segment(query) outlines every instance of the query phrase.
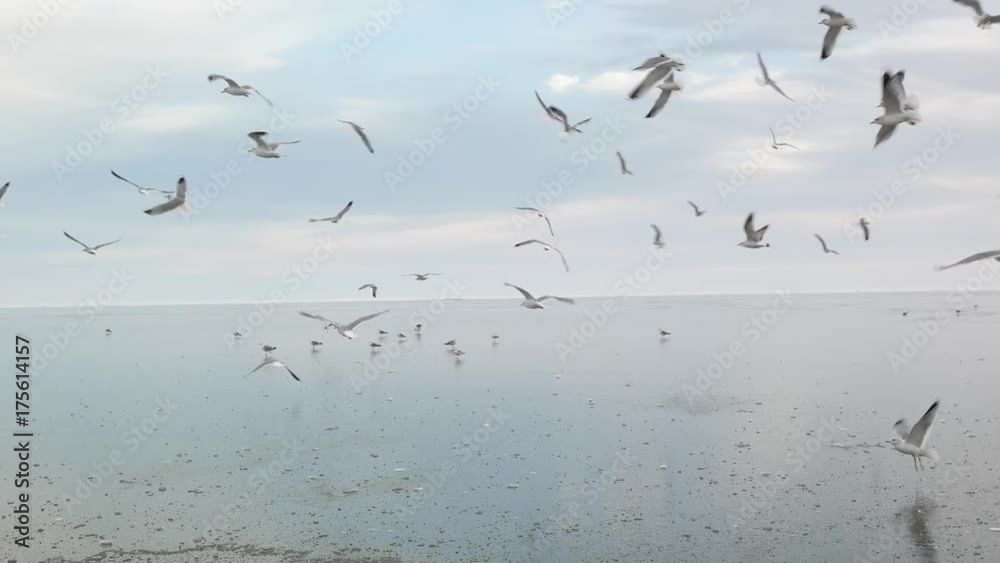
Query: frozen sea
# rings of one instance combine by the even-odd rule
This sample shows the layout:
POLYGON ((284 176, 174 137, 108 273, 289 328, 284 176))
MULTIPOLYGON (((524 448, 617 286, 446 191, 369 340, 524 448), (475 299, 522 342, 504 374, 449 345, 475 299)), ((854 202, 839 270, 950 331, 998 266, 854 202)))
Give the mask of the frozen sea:
MULTIPOLYGON (((1000 526, 1000 295, 984 292, 968 298, 944 293, 824 295, 773 294, 755 296, 592 298, 531 312, 512 300, 283 304, 271 309, 252 305, 112 307, 91 318, 70 309, 0 309, 0 334, 12 345, 15 333, 30 337, 34 356, 30 405, 32 526, 31 549, 13 548, 13 412, 4 413, 2 546, 3 561, 343 561, 467 562, 808 561, 1000 561, 1000 526), (937 397, 943 402, 929 442, 942 458, 916 473, 911 459, 887 447, 897 417, 914 422, 937 397), (359 338, 348 340, 297 314, 301 308, 343 322, 382 308, 392 312, 358 328, 359 338), (262 360, 261 342, 277 346, 275 354, 300 376, 301 383, 275 368, 244 377, 262 360), (466 354, 458 362, 443 344, 452 338, 466 354), (249 329, 235 345, 226 338, 243 321, 249 329), (314 353, 308 343, 314 338, 325 343, 314 353)), ((13 368, 13 345, 3 359, 13 368)))

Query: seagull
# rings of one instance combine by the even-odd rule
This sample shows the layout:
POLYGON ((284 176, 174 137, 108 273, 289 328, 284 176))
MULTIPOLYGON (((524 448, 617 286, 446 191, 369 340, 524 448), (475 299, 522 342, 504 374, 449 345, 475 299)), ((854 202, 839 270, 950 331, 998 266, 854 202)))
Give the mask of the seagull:
POLYGON ((374 150, 371 144, 369 139, 365 133, 363 128, 357 124, 353 122, 345 120, 337 120, 343 123, 350 125, 355 132, 360 138, 367 149, 371 154, 374 154, 374 150))
POLYGON ((353 205, 353 200, 351 200, 337 215, 330 217, 315 219, 309 219, 309 222, 330 222, 336 224, 341 220, 346 213, 350 210, 353 205))
POLYGON ((669 73, 662 83, 655 86, 660 89, 660 93, 654 104, 645 117, 650 118, 654 117, 661 111, 668 101, 671 95, 675 91, 679 91, 683 88, 675 79, 673 73, 669 73))
POLYGON ((497 343, 500 337, 498 334, 492 334, 491 337, 492 342, 495 344, 497 343))
POLYGON ((772 138, 772 142, 771 147, 775 150, 780 150, 780 147, 790 147, 799 150, 799 148, 793 144, 781 142, 779 143, 777 140, 773 129, 769 129, 771 133, 772 138))
POLYGON ((105 334, 109 336, 112 334, 112 330, 109 328, 105 330, 105 334))
POLYGON ((120 238, 113 241, 101 244, 91 247, 82 242, 70 235, 64 231, 63 233, 66 237, 83 246, 82 252, 92 255, 96 255, 96 251, 101 248, 105 247, 120 241, 120 238))
POLYGON ((372 290, 372 297, 375 298, 378 288, 376 285, 372 284, 368 283, 370 284, 365 284, 358 288, 358 290, 363 290, 369 288, 372 290))
POLYGON ((187 189, 185 177, 181 177, 178 181, 176 189, 173 197, 169 197, 167 201, 144 211, 145 214, 152 216, 160 215, 182 206, 186 201, 186 191, 187 189))
POLYGON ((568 120, 567 114, 562 110, 555 106, 546 105, 540 97, 537 91, 535 91, 536 98, 543 108, 549 118, 562 124, 565 133, 569 135, 575 132, 581 133, 583 132, 577 127, 588 122, 592 119, 588 118, 571 125, 568 120))
POLYGON ((666 337, 671 335, 671 333, 670 332, 659 329, 659 333, 661 337, 662 338, 666 338, 666 337))
POLYGON ((227 87, 220 92, 236 96, 249 97, 253 94, 255 94, 265 101, 272 108, 274 104, 254 87, 249 85, 240 85, 230 78, 217 74, 211 74, 207 76, 210 82, 218 80, 223 80, 227 83, 227 87))
POLYGON ((445 346, 448 346, 454 348, 456 344, 456 342, 455 338, 444 343, 445 346))
POLYGON ((533 207, 515 207, 515 209, 519 210, 532 212, 536 214, 538 218, 543 218, 546 222, 550 231, 550 235, 554 237, 554 234, 551 223, 548 217, 545 213, 538 209, 533 207))
POLYGON ((241 332, 237 331, 236 331, 232 333, 232 335, 234 339, 238 339, 242 338, 243 334, 241 332))
POLYGON ((262 349, 266 357, 270 357, 271 352, 277 349, 277 347, 271 346, 266 344, 262 344, 262 349))
POLYGON ((322 345, 324 343, 314 340, 313 339, 310 343, 311 346, 313 351, 316 351, 317 347, 322 345))
POLYGON ((0 186, 0 207, 4 207, 5 203, 3 202, 3 198, 7 192, 10 184, 10 182, 6 182, 1 188, 0 186))
POLYGON ((642 96, 654 86, 658 82, 669 77, 676 65, 669 63, 663 63, 652 68, 643 79, 628 95, 628 99, 633 100, 637 99, 642 96))
POLYGON ((373 353, 376 348, 381 348, 381 344, 376 343, 374 342, 370 342, 369 347, 372 349, 373 353))
POLYGON ((691 201, 687 201, 687 202, 693 209, 696 217, 700 217, 706 213, 707 213, 707 211, 699 209, 697 205, 691 201))
POLYGON ((379 312, 361 317, 347 324, 342 324, 331 321, 319 315, 309 313, 304 311, 300 311, 300 315, 327 323, 331 326, 336 329, 339 334, 349 339, 355 338, 358 335, 352 330, 362 323, 368 321, 388 312, 388 309, 379 312))
POLYGON ((397 336, 397 337, 399 341, 403 341, 407 340, 407 336, 406 335, 402 333, 398 333, 397 336))
POLYGON ((859 219, 859 224, 862 230, 864 237, 865 241, 868 241, 870 237, 870 232, 869 228, 870 224, 866 218, 863 217, 859 219))
POLYGON ((934 267, 938 271, 943 271, 958 266, 963 265, 990 258, 1000 261, 1000 250, 991 250, 977 253, 949 265, 939 266, 934 267))
POLYGON ((384 336, 388 335, 388 332, 381 329, 378 330, 379 338, 383 338, 384 336))
POLYGON ((978 27, 984 29, 995 23, 1000 23, 1000 16, 994 16, 986 13, 983 9, 979 0, 953 0, 957 3, 972 8, 979 17, 978 23, 978 27))
POLYGON ((827 59, 832 53, 833 47, 840 32, 841 28, 845 27, 849 30, 853 30, 857 24, 853 19, 847 18, 841 13, 825 5, 818 10, 827 16, 820 24, 828 25, 828 29, 823 40, 821 55, 821 60, 827 59))
POLYGON ((894 428, 899 437, 893 438, 890 442, 897 451, 912 456, 916 472, 918 468, 923 469, 921 457, 927 457, 937 462, 938 456, 934 450, 927 448, 923 448, 940 404, 940 400, 936 400, 930 407, 911 430, 904 419, 900 419, 895 423, 894 428))
POLYGON ((795 101, 785 93, 770 76, 759 52, 757 54, 757 58, 763 77, 758 79, 758 83, 762 86, 769 86, 790 101, 795 101))
POLYGON ((301 381, 297 375, 285 364, 278 360, 274 359, 266 359, 244 377, 248 377, 259 370, 268 367, 279 367, 283 368, 297 381, 301 381))
POLYGON ((530 239, 518 243, 514 245, 515 248, 531 244, 540 244, 546 251, 553 250, 560 256, 566 272, 570 271, 568 264, 562 252, 557 248, 552 245, 536 239, 530 239))
POLYGON ((137 189, 140 195, 146 195, 158 189, 154 188, 149 188, 141 186, 125 178, 118 174, 112 169, 111 173, 114 177, 127 183, 131 185, 137 189))
POLYGON ((654 232, 654 236, 652 244, 658 248, 662 248, 666 245, 662 240, 662 233, 660 229, 657 225, 653 224, 651 226, 654 232))
POLYGON ((824 239, 818 234, 814 234, 814 236, 820 243, 822 247, 824 253, 832 253, 838 255, 840 253, 834 250, 829 249, 824 239))
POLYGON ((267 142, 262 138, 269 134, 264 131, 256 131, 248 134, 248 137, 254 140, 257 146, 247 150, 260 158, 280 158, 287 155, 278 154, 277 149, 282 145, 295 144, 301 142, 300 140, 285 142, 267 142))
POLYGON ((466 354, 465 352, 459 349, 456 348, 449 351, 449 353, 453 354, 456 358, 456 362, 460 361, 462 356, 466 354))
POLYGON ((537 299, 524 289, 512 284, 505 282, 505 285, 515 289, 523 295, 525 299, 521 304, 521 306, 529 309, 543 309, 542 301, 553 299, 565 303, 574 304, 575 300, 568 298, 546 295, 541 296, 537 299))
POLYGON ((421 323, 417 323, 414 328, 414 332, 419 336, 422 330, 423 326, 421 323))
POLYGON ((639 66, 633 69, 633 71, 637 71, 651 69, 663 65, 668 65, 682 71, 685 65, 681 61, 670 57, 661 52, 658 56, 652 57, 647 59, 639 66))
POLYGON ((754 214, 752 211, 747 217, 744 224, 744 231, 747 239, 737 245, 753 249, 771 246, 768 244, 762 244, 762 240, 769 226, 768 224, 758 230, 754 229, 754 214))
POLYGON ((873 148, 890 138, 895 131, 897 125, 904 123, 915 125, 922 119, 917 112, 915 102, 907 98, 903 84, 904 71, 900 70, 896 73, 884 72, 882 79, 882 106, 884 110, 884 114, 874 119, 871 123, 880 125, 873 148))
POLYGON ((426 281, 430 276, 443 275, 439 273, 426 273, 422 274, 413 273, 409 274, 404 274, 403 277, 410 276, 414 276, 416 281, 426 281))
POLYGON ((622 175, 634 175, 627 167, 624 157, 620 151, 615 151, 618 158, 620 166, 620 171, 622 175))

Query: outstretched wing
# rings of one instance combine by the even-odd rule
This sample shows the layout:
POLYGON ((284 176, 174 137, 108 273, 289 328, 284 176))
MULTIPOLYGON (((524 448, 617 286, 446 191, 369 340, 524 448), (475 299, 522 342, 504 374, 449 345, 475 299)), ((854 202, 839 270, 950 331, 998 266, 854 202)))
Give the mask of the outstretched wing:
POLYGON ((756 231, 754 228, 754 214, 752 211, 747 217, 744 224, 744 230, 747 240, 755 240, 756 235, 756 231))
POLYGON ((653 243, 658 244, 662 243, 662 233, 658 226, 654 224, 651 224, 651 228, 653 229, 654 235, 654 239, 653 243))
POLYGON ((687 201, 687 202, 693 209, 696 214, 696 215, 700 213, 700 209, 697 206, 697 205, 690 201, 687 201))
POLYGON ((819 12, 827 15, 833 18, 843 18, 844 16, 843 14, 837 11, 826 5, 823 5, 819 10, 819 12))
POLYGON ((518 286, 505 282, 505 286, 507 286, 515 289, 522 294, 522 295, 526 300, 530 300, 534 301, 535 299, 528 291, 518 286))
POLYGON ((162 214, 177 208, 184 204, 186 200, 186 181, 184 177, 181 177, 178 182, 174 196, 166 202, 144 211, 147 215, 153 216, 162 214))
POLYGON ((353 205, 353 199, 333 218, 333 221, 338 221, 350 210, 353 205))
POLYGON ((309 313, 304 311, 300 311, 299 314, 302 316, 312 319, 321 321, 325 323, 332 323, 334 322, 320 315, 316 314, 309 313))
POLYGON ((628 98, 632 100, 637 99, 643 95, 659 81, 669 74, 673 67, 668 64, 662 64, 651 69, 639 84, 629 93, 628 98))
POLYGON ((539 296, 538 301, 544 301, 550 299, 559 301, 565 303, 571 304, 575 304, 575 299, 560 297, 556 296, 544 295, 540 297, 539 296))
POLYGON ((831 25, 824 36, 821 53, 821 60, 825 60, 831 55, 837 38, 841 30, 841 26, 837 26, 831 25))
POLYGON ((766 82, 770 81, 770 77, 761 55, 758 51, 757 54, 757 58, 759 66, 763 76, 764 81, 766 82))
POLYGON ((264 131, 256 131, 248 134, 248 137, 254 140, 258 147, 267 150, 271 150, 270 144, 263 139, 268 133, 264 131))
POLYGON ((940 405, 940 401, 935 401, 929 408, 921 418, 914 426, 906 440, 909 443, 922 448, 925 443, 937 412, 940 405))
POLYGON ((983 9, 979 0, 953 0, 958 4, 969 7, 969 8, 973 9, 978 16, 982 17, 985 13, 983 9))
POLYGON ((347 330, 351 330, 363 323, 386 313, 390 311, 388 309, 376 313, 361 317, 342 327, 347 330))
POLYGON ((297 381, 301 381, 299 377, 286 365, 284 364, 280 364, 281 366, 285 368, 288 373, 297 381))
POLYGON ((64 230, 63 234, 68 238, 73 241, 82 246, 86 249, 86 248, 90 248, 88 246, 77 239, 70 235, 66 232, 64 230))
POLYGON ((10 184, 10 182, 6 182, 1 188, 0 186, 0 200, 2 200, 8 189, 10 184))
POLYGON ((662 89, 654 104, 645 117, 650 118, 655 117, 665 106, 669 99, 673 91, 669 89, 662 89))
POLYGON ((963 265, 981 260, 1000 256, 1000 250, 992 250, 974 254, 950 265, 942 266, 937 266, 935 270, 942 271, 961 265, 963 265))
POLYGON ((816 234, 814 234, 814 236, 820 243, 824 252, 828 252, 828 248, 824 240, 820 235, 816 234))
POLYGON ((899 436, 905 441, 909 436, 910 432, 910 428, 908 424, 905 419, 899 419, 894 425, 894 429, 899 436))
POLYGON ((127 183, 141 190, 146 188, 135 183, 125 178, 118 174, 112 169, 111 173, 114 177, 127 183))
POLYGON ((234 81, 234 80, 223 75, 217 74, 209 74, 208 77, 208 81, 224 80, 228 86, 235 87, 240 87, 240 85, 234 81))
POLYGON ((536 98, 548 117, 554 119, 558 119, 554 117, 553 118, 553 114, 550 108, 543 101, 537 91, 535 91, 536 98))
POLYGON ((249 87, 245 86, 245 88, 249 89, 255 93, 262 99, 271 107, 275 107, 274 106, 273 102, 263 95, 260 91, 253 87, 249 87))
POLYGON ((116 243, 120 241, 122 239, 116 239, 116 240, 100 244, 92 248, 95 250, 95 251, 99 249, 116 243))

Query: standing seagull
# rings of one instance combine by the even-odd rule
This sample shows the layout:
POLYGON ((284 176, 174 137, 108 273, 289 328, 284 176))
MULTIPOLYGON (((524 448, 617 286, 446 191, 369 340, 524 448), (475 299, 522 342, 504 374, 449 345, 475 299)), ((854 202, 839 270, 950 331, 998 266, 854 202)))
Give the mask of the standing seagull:
POLYGON ((665 106, 674 91, 679 91, 683 88, 675 79, 673 73, 669 73, 662 83, 656 86, 660 91, 659 95, 651 108, 645 117, 650 118, 655 117, 665 106))
POLYGON ((986 13, 983 9, 979 0, 953 0, 957 3, 972 8, 979 18, 978 22, 978 26, 983 29, 987 28, 994 23, 1000 23, 1000 16, 994 16, 986 13))
POLYGON ((904 123, 915 125, 922 119, 916 110, 915 101, 907 98, 903 84, 904 70, 896 73, 884 72, 882 80, 882 106, 884 110, 884 114, 874 119, 871 123, 880 125, 873 148, 890 138, 895 131, 897 125, 904 123))
POLYGON ((833 47, 840 32, 841 28, 845 27, 849 30, 853 30, 857 24, 853 19, 847 18, 841 13, 825 5, 818 10, 827 16, 820 24, 828 25, 828 29, 824 37, 821 52, 821 60, 827 59, 832 53, 833 47))
POLYGON ((368 321, 388 312, 388 309, 379 312, 361 317, 347 324, 341 324, 327 319, 319 315, 309 313, 300 310, 300 315, 327 323, 335 328, 339 334, 349 339, 355 338, 358 335, 352 330, 362 323, 368 321))
POLYGON ((560 256, 566 272, 569 272, 569 267, 564 255, 560 250, 552 245, 536 239, 530 239, 518 243, 514 245, 515 248, 531 244, 540 244, 546 251, 553 250, 560 256))
POLYGON ((444 275, 439 273, 426 273, 422 274, 414 273, 409 274, 404 274, 403 277, 410 276, 414 276, 416 281, 425 281, 431 276, 444 275))
POLYGON ((546 222, 550 231, 550 235, 554 237, 554 232, 550 221, 546 214, 540 210, 536 208, 532 207, 515 207, 515 209, 525 211, 529 211, 535 213, 539 218, 543 218, 546 222))
POLYGON ((634 175, 627 167, 624 157, 620 151, 616 151, 616 154, 619 161, 620 169, 620 173, 623 175, 634 175))
POLYGON ((654 233, 654 238, 652 244, 658 248, 663 248, 665 244, 662 240, 662 233, 660 229, 657 225, 653 224, 652 223, 651 227, 654 233))
POLYGON ((11 182, 7 182, 1 187, 0 188, 0 207, 4 207, 6 205, 3 201, 3 199, 8 190, 10 183, 11 182))
POLYGON ((949 265, 937 266, 934 268, 938 271, 944 271, 960 265, 963 265, 990 258, 1000 261, 1000 250, 992 250, 990 251, 986 251, 974 254, 949 265))
POLYGON ((696 217, 700 217, 706 213, 708 212, 704 210, 700 210, 697 205, 690 201, 686 201, 693 209, 696 217))
POLYGON ((549 106, 542 101, 539 94, 535 91, 536 98, 543 108, 549 118, 562 124, 565 133, 569 135, 575 132, 582 133, 578 126, 589 122, 592 118, 588 118, 571 125, 568 120, 567 114, 562 110, 555 106, 549 106))
POLYGON ((822 249, 824 253, 832 253, 838 255, 840 253, 834 250, 829 249, 824 239, 818 234, 814 234, 814 237, 821 243, 822 249))
POLYGON ((363 128, 357 124, 353 122, 345 120, 337 120, 343 123, 347 124, 351 126, 355 132, 360 138, 367 149, 371 154, 374 154, 374 151, 369 139, 365 133, 363 128))
POLYGON ((278 348, 267 344, 262 344, 262 350, 264 353, 266 358, 270 357, 271 352, 277 349, 278 348))
POLYGON ((762 78, 758 78, 758 83, 762 86, 769 86, 790 101, 795 101, 785 93, 770 76, 761 56, 758 51, 757 58, 762 75, 762 78))
POLYGON ((313 352, 317 351, 317 347, 323 345, 323 343, 319 341, 313 340, 310 343, 313 352))
POLYGON ((370 284, 365 284, 358 288, 358 290, 362 290, 370 288, 372 292, 372 297, 375 299, 378 288, 376 285, 372 284, 368 283, 370 284))
POLYGON ((351 208, 353 205, 353 200, 351 200, 337 215, 330 217, 315 219, 309 219, 309 222, 330 222, 335 224, 339 222, 343 217, 351 208))
POLYGON ((110 170, 112 175, 116 178, 125 182, 131 185, 137 189, 139 194, 146 195, 151 192, 158 190, 154 188, 149 188, 141 186, 117 174, 114 170, 110 170))
POLYGON ((300 140, 285 142, 268 142, 262 138, 269 134, 264 131, 256 131, 248 134, 248 137, 254 140, 257 146, 248 150, 250 152, 261 158, 280 158, 287 155, 278 154, 277 149, 282 145, 295 144, 301 142, 300 140))
POLYGON ((186 201, 186 180, 182 176, 178 181, 176 189, 172 197, 168 197, 167 201, 144 211, 145 214, 152 216, 160 215, 182 206, 186 201))
POLYGON ((859 221, 859 224, 862 230, 864 237, 864 241, 868 241, 870 237, 870 228, 869 230, 870 223, 866 218, 862 217, 859 221))
POLYGON ((525 300, 521 304, 521 306, 530 309, 543 309, 542 301, 553 299, 562 302, 572 304, 576 303, 573 299, 546 295, 541 296, 537 299, 524 289, 512 284, 505 282, 505 285, 515 289, 522 294, 525 300))
POLYGON ((284 363, 276 359, 266 359, 244 377, 248 377, 259 370, 268 367, 279 367, 283 368, 297 381, 301 381, 295 373, 284 363))
POLYGON ((927 457, 937 462, 938 456, 934 450, 924 447, 930 430, 939 407, 940 401, 936 400, 911 430, 904 419, 899 419, 893 427, 899 436, 890 441, 898 452, 913 456, 915 471, 919 468, 923 469, 921 457, 927 457))
POLYGON ((117 239, 113 241, 101 244, 91 247, 82 242, 70 235, 64 231, 63 233, 66 237, 83 246, 82 252, 92 255, 96 255, 96 251, 101 248, 111 245, 119 241, 121 239, 117 239))
POLYGON ((218 80, 223 80, 227 83, 227 87, 220 92, 236 96, 249 97, 253 94, 255 94, 265 101, 269 106, 273 107, 273 103, 256 89, 252 86, 248 85, 240 85, 230 78, 217 74, 211 74, 207 77, 210 82, 218 80))
POLYGON ((759 229, 755 229, 754 224, 754 214, 752 211, 747 217, 744 224, 744 232, 747 239, 737 245, 752 249, 769 247, 769 244, 762 244, 762 240, 769 226, 768 224, 759 229))
POLYGON ((783 142, 778 142, 775 135, 774 130, 769 128, 772 138, 772 142, 771 147, 775 150, 780 150, 781 147, 790 147, 799 151, 798 147, 792 144, 783 142))

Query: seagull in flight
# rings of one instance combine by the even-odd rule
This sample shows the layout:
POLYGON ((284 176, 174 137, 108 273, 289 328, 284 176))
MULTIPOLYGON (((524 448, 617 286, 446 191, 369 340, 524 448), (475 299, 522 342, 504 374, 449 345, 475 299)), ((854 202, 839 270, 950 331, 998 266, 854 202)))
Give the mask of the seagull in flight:
POLYGON ((792 144, 783 142, 778 142, 775 135, 774 130, 769 128, 772 138, 772 142, 771 147, 775 150, 780 150, 781 147, 790 147, 799 151, 798 147, 792 144))
POLYGON ((868 241, 870 237, 870 228, 869 230, 870 222, 865 218, 863 217, 859 219, 859 224, 862 230, 864 237, 865 241, 868 241))
POLYGON ((343 123, 347 124, 352 127, 355 132, 360 138, 367 149, 371 154, 374 154, 374 150, 367 135, 365 133, 363 128, 357 124, 353 122, 345 120, 337 120, 343 123))
POLYGON ((414 276, 416 281, 425 281, 431 276, 444 275, 440 273, 426 273, 422 274, 414 273, 409 274, 404 274, 403 277, 410 276, 414 276))
POLYGON ((515 285, 509 283, 505 283, 506 286, 516 289, 517 291, 521 293, 525 300, 521 304, 521 306, 530 309, 544 309, 542 302, 546 300, 553 299, 565 303, 574 304, 575 300, 568 298, 546 295, 541 296, 536 299, 527 291, 515 285))
POLYGON ((372 292, 372 297, 375 299, 378 288, 376 285, 368 283, 369 284, 365 284, 358 288, 359 292, 361 290, 369 289, 370 288, 372 292))
POLYGON ((514 245, 515 248, 531 244, 540 244, 546 251, 553 250, 560 256, 566 272, 570 271, 568 264, 562 252, 557 248, 552 245, 536 239, 530 239, 518 243, 514 245))
POLYGON ((824 239, 818 234, 814 234, 814 237, 821 243, 822 249, 825 254, 828 253, 839 255, 839 252, 836 251, 829 248, 828 247, 824 239))
POLYGON ((916 472, 918 468, 923 470, 922 457, 927 457, 937 462, 938 456, 934 450, 924 447, 929 433, 940 405, 940 400, 936 400, 929 408, 911 430, 905 419, 900 419, 895 423, 894 429, 900 437, 894 438, 890 441, 896 450, 904 454, 912 455, 916 472))
POLYGON ((181 177, 178 181, 175 191, 172 197, 168 197, 167 201, 144 211, 145 214, 152 216, 160 215, 182 206, 186 201, 186 191, 187 189, 185 177, 181 177))
POLYGON ((2 201, 7 192, 10 184, 10 182, 6 182, 1 188, 0 186, 0 207, 4 207, 5 205, 6 204, 2 201))
POLYGON ((634 175, 627 167, 624 157, 620 151, 616 151, 616 154, 619 161, 620 167, 620 171, 622 175, 634 175))
POLYGON ((515 207, 515 209, 519 210, 532 212, 536 214, 538 218, 543 218, 546 222, 550 232, 550 236, 554 236, 554 232, 549 218, 545 213, 538 209, 533 207, 515 207))
POLYGON ((897 125, 904 123, 915 125, 922 119, 916 109, 915 101, 908 98, 903 85, 904 71, 901 70, 894 74, 887 71, 883 73, 882 82, 882 106, 884 110, 884 114, 875 118, 871 123, 880 125, 873 148, 887 140, 894 134, 897 125))
POLYGON ((744 224, 744 232, 747 239, 737 245, 754 249, 759 248, 768 247, 771 245, 762 243, 763 238, 769 226, 768 224, 759 229, 755 229, 754 224, 754 214, 752 211, 747 217, 744 224))
POLYGON ((341 324, 327 319, 320 315, 309 313, 304 311, 300 311, 300 315, 326 323, 336 329, 339 334, 349 339, 354 339, 357 335, 352 329, 365 322, 373 319, 388 312, 388 309, 379 312, 361 317, 347 324, 341 324))
POLYGON ((821 53, 821 60, 827 59, 832 53, 833 48, 841 29, 845 27, 849 30, 855 29, 856 23, 853 19, 847 18, 841 13, 825 5, 819 9, 819 12, 828 16, 818 23, 828 26, 828 30, 824 36, 821 53))
POLYGON ((582 133, 578 126, 583 125, 592 119, 588 118, 571 125, 565 112, 558 107, 546 105, 541 98, 537 91, 535 91, 536 98, 543 108, 549 118, 562 124, 564 133, 568 135, 572 134, 573 132, 582 133))
POLYGON ((297 381, 301 381, 297 375, 284 363, 276 359, 266 359, 244 377, 245 378, 266 367, 278 367, 283 368, 297 381))
POLYGON ((120 238, 113 241, 101 244, 91 247, 80 241, 64 231, 63 233, 66 237, 82 246, 83 248, 82 252, 84 252, 90 255, 96 255, 96 251, 101 248, 108 246, 120 241, 120 238))
POLYGON ((265 101, 271 108, 275 105, 254 87, 249 85, 240 85, 232 79, 220 74, 211 74, 207 76, 210 82, 218 80, 224 80, 228 85, 220 92, 235 96, 248 97, 255 94, 265 101))
POLYGON ((762 86, 769 86, 790 101, 795 101, 785 93, 770 76, 760 53, 758 51, 757 56, 758 63, 762 73, 762 78, 758 78, 758 83, 762 86))
POLYGON ((118 174, 112 169, 111 173, 114 177, 131 185, 137 189, 140 195, 148 195, 150 192, 159 191, 155 188, 149 188, 141 186, 125 178, 118 174))
POLYGON ((957 3, 972 8, 978 17, 978 26, 982 29, 988 28, 991 24, 1000 23, 1000 16, 990 15, 984 11, 979 0, 953 0, 957 3))
POLYGON ((670 98, 672 93, 676 91, 680 91, 682 88, 681 84, 675 80, 673 73, 669 73, 664 79, 662 83, 655 85, 660 91, 659 95, 651 108, 645 117, 650 118, 654 117, 659 114, 670 98))
POLYGON ((628 95, 628 99, 635 100, 642 96, 653 87, 656 83, 669 77, 676 65, 671 62, 665 62, 652 68, 640 82, 628 95))
POLYGON ((974 254, 956 262, 948 265, 938 266, 934 267, 938 271, 944 271, 958 266, 967 264, 986 259, 992 259, 1000 261, 1000 250, 992 250, 990 251, 986 251, 974 254))
POLYGON ((353 205, 353 200, 351 200, 337 215, 330 217, 314 219, 309 219, 309 222, 330 222, 336 224, 341 220, 346 213, 350 210, 353 205))
POLYGON ((254 140, 257 146, 252 148, 247 151, 252 153, 261 158, 279 158, 286 156, 277 152, 278 148, 283 145, 294 144, 301 142, 300 140, 284 142, 270 142, 263 140, 268 133, 264 131, 256 131, 248 134, 248 137, 254 140))
POLYGON ((651 226, 652 230, 653 228, 654 236, 652 244, 658 248, 662 248, 666 245, 662 240, 662 233, 660 229, 657 225, 653 224, 651 226))
POLYGON ((661 52, 658 56, 651 57, 646 60, 639 66, 633 69, 633 71, 652 69, 662 65, 667 65, 682 71, 684 67, 684 63, 677 59, 674 59, 661 52))
POLYGON ((707 211, 699 209, 699 207, 694 203, 690 201, 686 202, 692 207, 696 217, 700 217, 706 213, 707 213, 707 211))

